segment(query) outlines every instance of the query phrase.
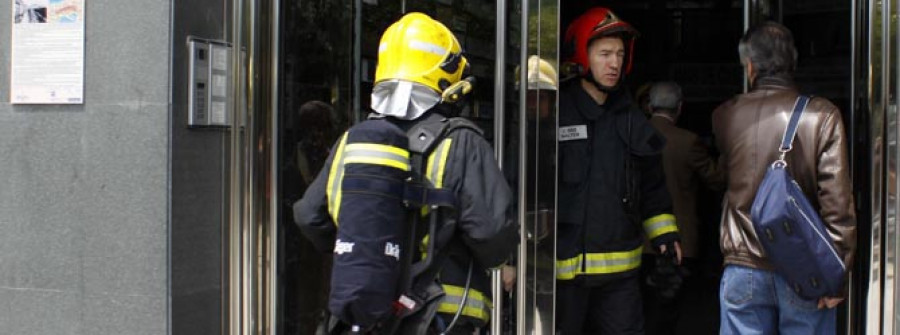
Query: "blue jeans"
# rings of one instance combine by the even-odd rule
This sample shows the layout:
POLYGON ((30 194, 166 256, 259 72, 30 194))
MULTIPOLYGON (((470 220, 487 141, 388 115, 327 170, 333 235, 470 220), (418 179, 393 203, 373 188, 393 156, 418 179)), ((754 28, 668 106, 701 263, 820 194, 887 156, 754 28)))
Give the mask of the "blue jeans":
POLYGON ((721 309, 720 316, 721 322, 720 335, 775 334, 789 335, 794 334, 836 334, 836 309, 817 309, 818 300, 804 300, 795 293, 781 275, 768 271, 727 264, 722 277, 719 297, 721 309))

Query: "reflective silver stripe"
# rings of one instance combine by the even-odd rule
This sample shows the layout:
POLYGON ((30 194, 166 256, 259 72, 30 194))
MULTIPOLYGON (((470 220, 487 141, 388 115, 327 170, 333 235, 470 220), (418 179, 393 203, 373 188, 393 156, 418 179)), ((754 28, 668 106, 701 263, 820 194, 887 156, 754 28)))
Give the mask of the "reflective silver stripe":
POLYGON ((409 47, 412 49, 430 53, 440 56, 444 56, 448 53, 447 49, 438 45, 422 41, 414 40, 409 42, 409 47))
MULTIPOLYGON (((490 318, 491 303, 483 293, 475 289, 470 288, 465 304, 462 309, 461 314, 466 316, 488 321, 490 318)), ((445 284, 441 286, 444 290, 445 294, 441 299, 438 309, 438 313, 453 314, 460 310, 460 306, 462 302, 462 297, 465 292, 462 287, 445 284)))
POLYGON ((664 228, 676 225, 674 221, 669 220, 667 221, 662 221, 651 224, 647 226, 646 227, 648 232, 655 232, 663 228, 664 228))
POLYGON ((670 214, 660 214, 644 221, 643 223, 644 229, 648 237, 652 239, 665 234, 673 232, 678 232, 678 228, 676 224, 676 219, 674 215, 670 214))
MULTIPOLYGON (((466 300, 466 308, 473 308, 477 309, 482 310, 486 308, 484 301, 475 298, 470 295, 466 300)), ((448 294, 443 297, 442 303, 447 303, 452 304, 456 306, 460 305, 462 301, 462 296, 450 295, 448 294)))
POLYGON ((624 272, 640 267, 642 247, 638 248, 630 251, 582 254, 572 258, 557 261, 557 279, 567 280, 572 279, 577 275, 590 274, 603 274, 624 272), (585 266, 582 270, 582 262, 585 266))
MULTIPOLYGON (((585 262, 586 268, 609 268, 621 265, 626 265, 635 261, 635 259, 612 259, 610 260, 589 260, 585 262)), ((561 272, 574 272, 581 264, 576 264, 565 267, 558 270, 561 272)))

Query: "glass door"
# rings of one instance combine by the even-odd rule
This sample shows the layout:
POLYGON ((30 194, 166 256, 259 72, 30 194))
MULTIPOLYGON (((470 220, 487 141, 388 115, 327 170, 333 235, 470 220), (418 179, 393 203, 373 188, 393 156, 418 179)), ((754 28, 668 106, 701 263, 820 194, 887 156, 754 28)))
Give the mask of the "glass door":
POLYGON ((523 266, 512 265, 506 270, 518 271, 519 285, 509 292, 503 289, 499 270, 494 272, 494 313, 490 321, 495 333, 526 333, 522 329, 541 329, 538 333, 552 334, 554 264, 553 260, 555 189, 555 94, 531 94, 525 81, 516 81, 529 75, 523 65, 532 54, 556 67, 558 0, 500 1, 473 0, 401 1, 365 0, 278 1, 272 16, 276 29, 271 33, 276 59, 269 69, 274 77, 272 114, 262 114, 260 108, 251 114, 275 118, 271 141, 262 143, 276 148, 272 185, 276 223, 268 232, 273 250, 268 274, 274 283, 267 288, 271 317, 259 321, 269 323, 268 330, 280 334, 311 334, 319 322, 327 300, 331 255, 319 254, 294 226, 290 205, 303 194, 308 176, 314 176, 321 167, 314 163, 324 158, 335 136, 368 115, 381 33, 405 13, 422 12, 440 21, 452 30, 462 45, 477 83, 466 104, 458 113, 481 126, 487 140, 494 145, 498 160, 517 198, 517 216, 522 225, 522 248, 514 258, 523 266), (300 156, 313 163, 305 172, 300 156))
POLYGON ((522 46, 514 56, 518 58, 513 91, 518 103, 506 125, 511 153, 506 155, 514 164, 507 164, 503 166, 507 173, 517 175, 518 213, 521 226, 520 242, 517 266, 518 278, 515 300, 515 326, 508 329, 509 333, 522 334, 555 334, 556 230, 556 167, 557 147, 556 143, 558 100, 557 93, 559 77, 559 0, 527 0, 517 4, 509 18, 520 19, 517 45, 522 46))

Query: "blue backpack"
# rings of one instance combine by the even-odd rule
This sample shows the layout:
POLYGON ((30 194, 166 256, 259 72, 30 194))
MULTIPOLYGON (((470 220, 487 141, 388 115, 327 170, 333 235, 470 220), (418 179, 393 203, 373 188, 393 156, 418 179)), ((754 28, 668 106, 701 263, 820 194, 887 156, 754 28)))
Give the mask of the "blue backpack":
POLYGON ((425 170, 423 162, 447 134, 454 128, 476 126, 462 119, 437 117, 438 122, 429 123, 425 120, 408 132, 386 118, 371 118, 350 128, 338 142, 329 174, 326 192, 329 212, 337 227, 328 310, 346 326, 360 332, 374 331, 384 334, 395 332, 400 319, 418 311, 426 304, 439 298, 440 292, 428 297, 421 297, 411 293, 415 281, 432 281, 441 260, 436 251, 448 238, 447 229, 441 229, 437 213, 443 208, 456 208, 456 198, 452 190, 435 188, 423 177, 425 170), (423 222, 425 206, 435 214, 428 215, 429 222, 423 222), (431 236, 431 241, 421 250, 423 236, 431 236))
POLYGON ((816 210, 807 199, 803 191, 787 170, 786 153, 791 150, 801 115, 809 101, 809 97, 801 95, 797 100, 783 138, 780 149, 781 155, 769 168, 758 190, 751 207, 751 218, 758 238, 767 254, 769 262, 774 265, 777 271, 787 280, 798 295, 807 299, 816 299, 826 296, 837 296, 841 290, 846 269, 842 259, 836 250, 833 242, 816 210))

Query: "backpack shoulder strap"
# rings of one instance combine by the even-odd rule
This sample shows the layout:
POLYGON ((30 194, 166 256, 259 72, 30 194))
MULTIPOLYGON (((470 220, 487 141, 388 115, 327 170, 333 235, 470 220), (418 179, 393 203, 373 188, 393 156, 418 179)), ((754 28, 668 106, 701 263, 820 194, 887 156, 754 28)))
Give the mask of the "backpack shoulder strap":
POLYGON ((810 97, 805 95, 799 95, 796 101, 787 126, 783 135, 782 143, 780 149, 781 153, 786 153, 792 149, 792 145, 798 126, 800 118, 807 105, 810 100, 810 97))
POLYGON ((471 129, 483 137, 483 131, 475 124, 471 121, 460 117, 447 118, 439 114, 431 114, 423 120, 417 123, 407 131, 410 149, 413 152, 427 156, 442 139, 454 131, 463 128, 471 129))
POLYGON ((418 174, 418 180, 423 181, 417 185, 408 185, 404 199, 413 205, 421 205, 438 206, 456 208, 457 200, 453 191, 433 188, 430 183, 426 181, 424 176, 428 173, 425 162, 432 153, 445 138, 455 130, 466 128, 472 129, 481 135, 481 130, 472 122, 463 118, 448 118, 436 113, 432 113, 414 124, 407 130, 407 134, 411 156, 411 165, 418 174))

